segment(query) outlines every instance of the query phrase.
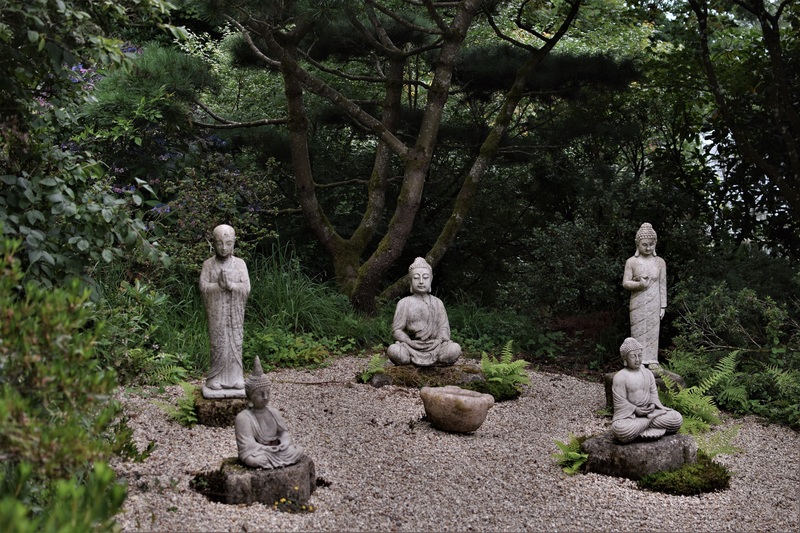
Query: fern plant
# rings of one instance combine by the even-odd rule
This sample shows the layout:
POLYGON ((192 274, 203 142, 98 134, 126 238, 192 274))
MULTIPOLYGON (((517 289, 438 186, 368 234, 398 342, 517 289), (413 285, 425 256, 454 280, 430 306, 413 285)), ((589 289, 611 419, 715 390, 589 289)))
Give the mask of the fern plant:
POLYGON ((733 439, 737 436, 742 424, 738 424, 706 435, 698 435, 696 439, 699 449, 703 451, 708 457, 713 459, 716 455, 723 454, 728 455, 743 452, 742 448, 737 447, 732 444, 733 439))
POLYGON ((188 427, 193 427, 198 421, 195 403, 195 398, 194 394, 195 386, 186 382, 179 383, 185 394, 177 400, 177 406, 161 401, 155 402, 159 407, 166 412, 168 416, 183 426, 188 427))
POLYGON ((368 363, 367 367, 359 376, 360 381, 363 383, 367 383, 374 375, 383 373, 385 372, 384 368, 388 360, 388 358, 378 353, 373 356, 368 363))
POLYGON ((530 378, 525 369, 530 363, 521 359, 513 360, 513 341, 508 341, 503 347, 499 361, 495 358, 485 353, 482 354, 481 367, 484 376, 487 381, 509 385, 521 390, 522 385, 528 385, 531 383, 530 378))
POLYGON ((666 386, 666 390, 660 392, 661 401, 665 406, 675 409, 683 415, 683 423, 680 432, 694 435, 708 431, 711 425, 720 424, 719 411, 713 397, 707 394, 714 386, 727 380, 734 374, 737 361, 738 351, 734 351, 720 360, 712 373, 698 385, 681 389, 665 374, 660 375, 666 386))
POLYGON ((556 445, 559 449, 560 453, 551 454, 552 456, 567 474, 572 475, 578 472, 589 458, 589 454, 585 453, 581 451, 581 444, 588 437, 577 437, 570 433, 568 442, 554 441, 556 445))

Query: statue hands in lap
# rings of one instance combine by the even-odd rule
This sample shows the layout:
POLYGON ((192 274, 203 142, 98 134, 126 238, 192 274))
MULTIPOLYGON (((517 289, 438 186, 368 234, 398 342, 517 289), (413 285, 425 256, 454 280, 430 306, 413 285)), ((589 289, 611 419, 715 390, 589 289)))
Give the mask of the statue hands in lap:
POLYGON ((412 295, 401 299, 397 304, 392 326, 393 336, 396 342, 390 345, 387 350, 387 356, 395 365, 438 366, 452 366, 461 354, 461 346, 450 339, 450 327, 444 305, 441 300, 431 294, 432 268, 423 258, 417 257, 409 268, 412 295))
POLYGON ((659 438, 665 434, 678 432, 682 423, 682 417, 680 413, 662 405, 659 399, 654 374, 642 364, 642 346, 636 339, 629 337, 623 342, 620 351, 625 367, 614 375, 612 389, 614 410, 611 431, 615 438, 624 443, 632 441, 638 437, 654 439, 659 438))
POLYGON ((631 292, 630 305, 631 336, 639 341, 643 347, 642 360, 645 367, 658 366, 658 353, 660 322, 664 315, 667 303, 666 286, 666 265, 664 260, 656 255, 657 234, 649 223, 643 223, 636 234, 636 253, 626 261, 623 279, 623 287, 631 292))
POLYGON ((235 233, 233 227, 226 225, 219 225, 213 231, 213 241, 216 255, 203 262, 199 285, 205 306, 208 322, 211 352, 211 368, 206 381, 206 387, 213 390, 228 389, 244 389, 242 358, 243 326, 245 306, 250 290, 250 282, 247 267, 243 260, 232 255, 235 241, 235 233))
POLYGON ((268 405, 270 395, 268 378, 263 372, 260 359, 256 357, 253 372, 246 382, 245 387, 246 395, 252 407, 239 413, 235 421, 235 431, 239 460, 248 467, 269 469, 292 465, 298 462, 303 457, 303 449, 293 444, 284 420, 278 411, 268 405))

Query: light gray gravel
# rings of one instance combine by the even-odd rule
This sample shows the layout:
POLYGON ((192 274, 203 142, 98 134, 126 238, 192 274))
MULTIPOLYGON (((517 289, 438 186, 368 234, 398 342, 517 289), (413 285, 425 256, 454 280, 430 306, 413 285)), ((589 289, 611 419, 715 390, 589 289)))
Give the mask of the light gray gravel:
POLYGON ((158 400, 173 402, 184 392, 178 387, 169 387, 164 395, 149 391, 119 391, 139 446, 153 439, 158 447, 144 463, 114 463, 115 470, 129 483, 129 496, 119 520, 124 531, 682 531, 798 531, 800 527, 800 436, 794 431, 749 417, 724 423, 742 425, 734 444, 745 452, 716 458, 734 472, 730 490, 691 498, 639 491, 632 481, 593 474, 568 476, 554 463, 555 440, 567 441, 570 435, 599 434, 605 430, 609 419, 595 415, 605 404, 603 386, 556 374, 530 372, 532 384, 518 400, 494 405, 480 429, 470 436, 442 433, 419 419, 425 414, 417 391, 390 386, 379 389, 354 383, 354 375, 366 367, 367 359, 351 357, 335 360, 328 368, 311 371, 274 371, 271 403, 283 413, 295 442, 303 446, 316 465, 317 475, 330 485, 317 488, 310 501, 317 511, 303 514, 281 513, 266 505, 232 506, 211 502, 188 487, 195 473, 217 469, 224 458, 237 455, 233 428, 183 427, 172 421, 154 402, 158 400))

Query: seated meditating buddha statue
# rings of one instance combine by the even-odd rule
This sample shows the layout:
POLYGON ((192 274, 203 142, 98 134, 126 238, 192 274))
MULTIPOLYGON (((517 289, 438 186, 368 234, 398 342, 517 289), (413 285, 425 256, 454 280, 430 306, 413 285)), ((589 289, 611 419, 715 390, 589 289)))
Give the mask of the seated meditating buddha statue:
POLYGON ((450 326, 443 302, 431 294, 432 268, 423 258, 417 257, 409 268, 411 295, 401 299, 397 304, 392 325, 392 331, 395 342, 388 347, 387 356, 395 365, 436 366, 452 366, 461 354, 461 346, 450 339, 450 326))
POLYGON ((659 399, 654 375, 650 370, 642 365, 642 346, 635 338, 629 337, 621 344, 620 351, 625 367, 613 376, 612 389, 614 412, 611 428, 611 432, 617 440, 623 443, 631 442, 637 438, 656 439, 668 433, 675 433, 681 428, 682 418, 680 413, 661 404, 659 399))
POLYGON ((235 433, 239 460, 248 467, 269 469, 287 466, 297 463, 303 457, 303 449, 293 444, 285 422, 278 410, 268 405, 270 394, 270 383, 261 366, 260 359, 256 357, 253 372, 245 382, 245 391, 251 407, 239 413, 235 421, 235 433))

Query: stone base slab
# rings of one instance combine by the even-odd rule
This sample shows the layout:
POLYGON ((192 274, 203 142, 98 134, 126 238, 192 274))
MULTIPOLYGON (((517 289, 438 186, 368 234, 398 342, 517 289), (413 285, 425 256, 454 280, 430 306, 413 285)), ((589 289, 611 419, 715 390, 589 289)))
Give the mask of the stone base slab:
POLYGON ((268 505, 272 505, 284 498, 303 505, 307 504, 310 497, 316 487, 315 467, 313 462, 308 456, 304 455, 299 462, 293 465, 274 469, 249 468, 241 464, 237 457, 225 459, 220 468, 222 487, 224 494, 224 503, 231 504, 243 504, 262 503, 268 505))
POLYGON ((202 386, 202 394, 205 399, 219 399, 242 398, 246 398, 246 393, 244 389, 210 389, 204 383, 202 386))
POLYGON ((697 444, 691 436, 679 434, 668 435, 656 440, 642 441, 638 440, 625 444, 621 444, 615 441, 611 433, 608 432, 600 436, 588 439, 582 443, 581 450, 590 455, 585 465, 586 471, 612 476, 636 480, 651 473, 674 470, 686 464, 696 463, 697 459, 697 444))
POLYGON ((199 389, 195 389, 194 395, 195 403, 195 409, 197 416, 198 424, 215 427, 232 427, 235 423, 235 419, 239 412, 247 408, 247 402, 246 398, 232 398, 210 399, 204 397, 199 389))

